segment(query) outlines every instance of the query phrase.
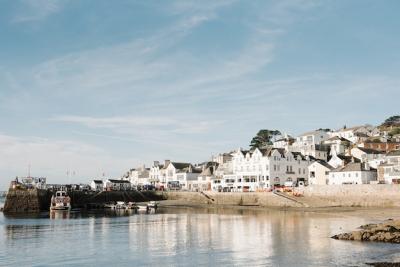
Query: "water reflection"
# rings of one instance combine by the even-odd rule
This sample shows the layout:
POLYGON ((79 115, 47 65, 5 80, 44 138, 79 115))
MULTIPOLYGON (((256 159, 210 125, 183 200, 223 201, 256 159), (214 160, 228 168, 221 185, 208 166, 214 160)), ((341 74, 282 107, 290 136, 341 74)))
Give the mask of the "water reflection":
POLYGON ((69 219, 71 214, 71 212, 69 211, 62 211, 52 210, 54 211, 50 211, 50 219, 69 219))
POLYGON ((359 215, 349 216, 300 212, 243 210, 225 209, 201 209, 181 208, 169 209, 161 208, 154 214, 141 214, 134 211, 117 210, 87 213, 61 212, 38 218, 0 218, 0 266, 35 265, 77 265, 81 266, 136 265, 174 266, 179 265, 227 265, 298 266, 357 266, 369 260, 398 257, 399 246, 387 244, 357 243, 333 240, 328 237, 340 231, 342 227, 353 229, 371 219, 359 215), (26 250, 36 257, 20 257, 19 251, 26 250), (63 255, 48 256, 44 251, 63 251, 63 255))

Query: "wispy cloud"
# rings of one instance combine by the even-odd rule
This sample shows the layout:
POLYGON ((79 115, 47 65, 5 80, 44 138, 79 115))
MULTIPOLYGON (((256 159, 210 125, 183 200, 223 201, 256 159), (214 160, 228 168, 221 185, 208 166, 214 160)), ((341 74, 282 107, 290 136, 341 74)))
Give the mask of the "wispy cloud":
POLYGON ((141 133, 147 136, 150 135, 164 136, 170 134, 192 134, 196 133, 198 134, 210 131, 214 127, 223 123, 223 121, 217 120, 206 120, 206 121, 186 119, 181 119, 170 117, 133 116, 105 117, 71 116, 55 116, 49 120, 60 122, 75 123, 91 128, 102 128, 111 130, 118 133, 125 133, 134 134, 141 133))
MULTIPOLYGON (((27 175, 29 164, 31 167, 32 175, 43 176, 48 176, 51 182, 66 182, 66 171, 74 171, 76 175, 73 182, 83 182, 92 177, 100 177, 104 171, 108 176, 117 176, 127 169, 133 164, 141 162, 134 158, 121 158, 111 154, 102 148, 77 141, 47 139, 35 137, 17 137, 8 135, 0 134, 0 145, 2 148, 0 151, 0 171, 2 174, 17 175, 22 176, 27 175)), ((9 179, 3 178, 0 183, 6 183, 12 178, 10 175, 9 179)))
POLYGON ((19 11, 12 20, 13 23, 23 23, 43 20, 52 15, 60 11, 65 4, 66 4, 67 0, 19 0, 19 11))

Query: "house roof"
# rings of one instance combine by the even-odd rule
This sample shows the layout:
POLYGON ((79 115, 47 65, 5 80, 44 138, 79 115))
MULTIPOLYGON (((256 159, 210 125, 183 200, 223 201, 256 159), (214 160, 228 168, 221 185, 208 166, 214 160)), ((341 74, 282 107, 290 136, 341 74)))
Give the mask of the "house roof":
POLYGON ((260 153, 261 152, 263 156, 269 156, 267 157, 271 156, 274 151, 276 151, 280 153, 282 157, 285 157, 285 152, 286 150, 282 148, 274 148, 268 147, 270 148, 260 149, 260 153))
POLYGON ((316 160, 316 162, 331 170, 335 169, 331 166, 331 165, 326 162, 322 160, 316 160))
POLYGON ((327 132, 326 130, 322 129, 318 129, 316 130, 311 131, 307 132, 306 132, 298 136, 305 136, 309 135, 320 134, 320 132, 327 132))
POLYGON ((93 180, 94 183, 103 183, 103 181, 101 180, 93 180))
POLYGON ((212 176, 214 172, 214 167, 211 166, 206 168, 200 173, 200 176, 212 176))
POLYGON ((325 142, 330 141, 337 141, 348 142, 350 141, 342 137, 334 136, 330 138, 325 141, 325 142))
POLYGON ((365 138, 369 137, 367 134, 358 132, 354 134, 355 136, 360 137, 365 137, 365 138))
POLYGON ((400 150, 394 150, 386 154, 386 156, 400 156, 400 150))
POLYGON ((298 152, 291 152, 296 159, 297 159, 298 156, 300 156, 303 161, 305 159, 305 157, 302 153, 298 152))
POLYGON ((384 152, 383 151, 379 151, 374 149, 359 147, 356 147, 365 153, 368 154, 384 154, 384 152))
POLYGON ((130 181, 124 180, 111 179, 107 179, 111 182, 114 183, 130 183, 130 181))
POLYGON ((364 127, 366 127, 366 125, 363 125, 359 126, 355 126, 348 128, 342 128, 339 130, 337 131, 354 131, 364 127))
POLYGON ((183 169, 187 168, 193 165, 190 163, 173 162, 172 162, 171 163, 175 168, 180 170, 183 169))
POLYGON ((342 167, 337 168, 331 171, 334 172, 345 172, 362 171, 373 171, 374 169, 367 170, 363 164, 361 163, 350 163, 342 167))

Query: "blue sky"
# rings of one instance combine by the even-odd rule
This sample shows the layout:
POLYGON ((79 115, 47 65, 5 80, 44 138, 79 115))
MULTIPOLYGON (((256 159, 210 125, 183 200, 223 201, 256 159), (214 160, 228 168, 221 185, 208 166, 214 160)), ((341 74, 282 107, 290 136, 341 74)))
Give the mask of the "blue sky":
POLYGON ((31 175, 48 177, 51 182, 83 182, 102 175, 117 177, 127 170, 140 164, 165 159, 196 162, 205 161, 213 154, 247 146, 253 135, 261 128, 277 129, 295 135, 305 131, 321 127, 338 128, 342 126, 367 123, 378 124, 387 117, 399 113, 400 22, 398 1, 233 1, 146 1, 0 0, 0 188, 5 188, 11 178, 26 175, 31 164, 31 175), (74 177, 66 178, 67 170, 76 172, 74 177))

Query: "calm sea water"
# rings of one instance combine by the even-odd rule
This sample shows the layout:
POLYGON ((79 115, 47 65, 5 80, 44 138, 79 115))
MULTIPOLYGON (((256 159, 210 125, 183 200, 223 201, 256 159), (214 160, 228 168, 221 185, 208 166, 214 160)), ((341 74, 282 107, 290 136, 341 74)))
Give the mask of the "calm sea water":
POLYGON ((388 213, 343 213, 339 215, 331 213, 326 214, 306 212, 262 211, 215 209, 168 208, 159 210, 157 214, 104 214, 58 213, 50 217, 48 213, 36 218, 9 218, 0 213, 0 266, 7 266, 199 266, 334 266, 361 266, 366 262, 387 260, 396 261, 400 260, 400 246, 393 244, 349 242, 330 239, 329 236, 342 231, 352 230, 364 223, 387 218, 388 213))

